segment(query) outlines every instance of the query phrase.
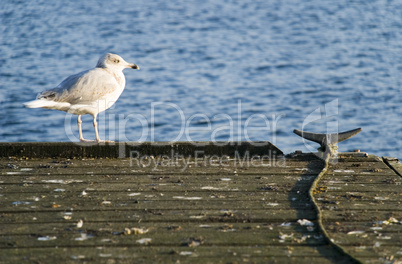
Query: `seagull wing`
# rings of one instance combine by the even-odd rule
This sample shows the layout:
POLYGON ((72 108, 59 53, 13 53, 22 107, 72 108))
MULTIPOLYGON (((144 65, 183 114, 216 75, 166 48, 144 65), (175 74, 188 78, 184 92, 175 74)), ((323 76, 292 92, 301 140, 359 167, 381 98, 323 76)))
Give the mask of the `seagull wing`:
POLYGON ((42 98, 58 102, 67 102, 71 104, 88 104, 101 98, 108 94, 113 92, 120 87, 113 75, 101 68, 95 68, 90 70, 89 70, 70 76, 60 83, 56 88, 45 91, 38 95, 38 99, 42 98))

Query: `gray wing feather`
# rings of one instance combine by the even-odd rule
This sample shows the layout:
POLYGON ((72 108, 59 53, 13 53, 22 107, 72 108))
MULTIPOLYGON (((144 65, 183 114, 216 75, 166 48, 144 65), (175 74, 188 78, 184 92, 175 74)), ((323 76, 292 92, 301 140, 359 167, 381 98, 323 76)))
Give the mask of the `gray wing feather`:
POLYGON ((58 102, 67 102, 71 104, 83 104, 92 102, 97 100, 109 93, 112 93, 118 86, 117 82, 109 72, 99 68, 96 68, 89 70, 70 76, 64 80, 55 88, 45 91, 38 95, 37 100, 42 98, 58 102))

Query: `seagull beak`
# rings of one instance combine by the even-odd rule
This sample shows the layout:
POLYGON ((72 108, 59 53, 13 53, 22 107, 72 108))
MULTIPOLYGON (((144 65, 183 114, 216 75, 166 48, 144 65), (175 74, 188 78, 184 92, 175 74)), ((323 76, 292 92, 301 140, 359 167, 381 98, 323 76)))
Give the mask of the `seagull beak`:
POLYGON ((134 64, 130 64, 129 66, 130 68, 139 70, 140 69, 138 65, 134 64))

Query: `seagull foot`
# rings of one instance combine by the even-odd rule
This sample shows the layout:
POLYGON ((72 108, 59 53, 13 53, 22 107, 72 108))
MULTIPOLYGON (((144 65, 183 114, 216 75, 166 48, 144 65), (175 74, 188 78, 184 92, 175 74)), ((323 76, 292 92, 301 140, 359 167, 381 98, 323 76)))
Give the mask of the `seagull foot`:
POLYGON ((81 138, 80 141, 81 142, 98 142, 95 140, 89 140, 81 138))
POLYGON ((96 140, 97 143, 115 143, 115 141, 105 140, 96 140))
POLYGON ((105 140, 91 140, 83 139, 84 138, 80 139, 80 142, 95 143, 115 143, 115 141, 105 140))

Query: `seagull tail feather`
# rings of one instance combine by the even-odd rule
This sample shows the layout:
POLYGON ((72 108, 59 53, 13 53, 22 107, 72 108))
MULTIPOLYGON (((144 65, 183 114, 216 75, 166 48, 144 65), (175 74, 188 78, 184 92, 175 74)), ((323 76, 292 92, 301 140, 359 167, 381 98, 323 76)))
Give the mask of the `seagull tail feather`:
POLYGON ((25 107, 30 108, 49 108, 51 109, 56 107, 59 103, 54 101, 46 100, 42 99, 39 99, 35 100, 23 103, 25 107))

